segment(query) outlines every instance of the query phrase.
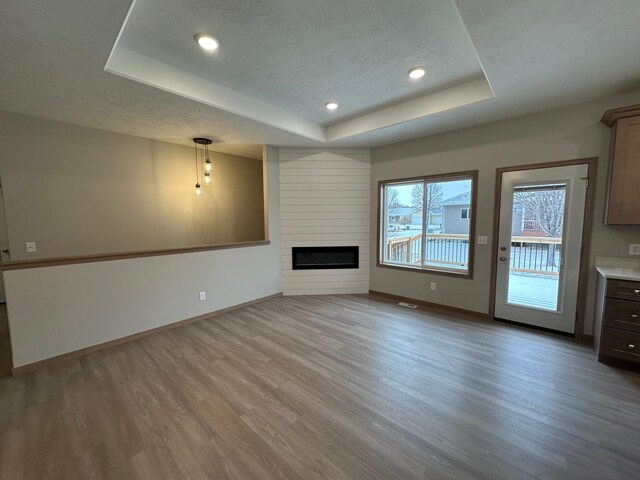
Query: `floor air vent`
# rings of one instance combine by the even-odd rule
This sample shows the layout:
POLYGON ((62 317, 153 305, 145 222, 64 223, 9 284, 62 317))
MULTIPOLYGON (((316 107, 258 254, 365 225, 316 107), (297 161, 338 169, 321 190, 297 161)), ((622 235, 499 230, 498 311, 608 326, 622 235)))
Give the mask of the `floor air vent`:
POLYGON ((399 302, 398 305, 407 308, 415 309, 419 306, 418 305, 405 302, 399 302))

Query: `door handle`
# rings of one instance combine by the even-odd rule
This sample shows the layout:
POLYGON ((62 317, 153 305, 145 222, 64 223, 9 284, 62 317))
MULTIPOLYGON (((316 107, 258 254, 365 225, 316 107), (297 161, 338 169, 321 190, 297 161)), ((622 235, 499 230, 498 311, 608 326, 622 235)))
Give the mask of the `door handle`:
POLYGON ((505 256, 501 256, 499 257, 500 261, 504 261, 503 262, 507 260, 507 257, 505 256))

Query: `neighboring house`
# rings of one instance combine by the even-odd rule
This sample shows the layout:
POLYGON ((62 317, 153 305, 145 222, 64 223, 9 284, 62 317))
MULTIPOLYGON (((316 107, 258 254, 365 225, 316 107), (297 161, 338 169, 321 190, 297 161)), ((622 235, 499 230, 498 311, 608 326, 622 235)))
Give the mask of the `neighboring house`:
POLYGON ((522 203, 514 201, 512 217, 512 236, 541 237, 546 235, 544 233, 540 228, 532 213, 527 210, 522 203))
POLYGON ((463 193, 437 203, 442 209, 442 234, 469 234, 470 204, 470 193, 463 193))
MULTIPOLYGON (((442 209, 442 213, 440 216, 433 214, 429 225, 442 223, 441 233, 456 234, 469 234, 470 205, 470 193, 464 193, 442 201, 438 204, 442 209)), ((527 211, 524 205, 519 202, 515 202, 513 206, 512 229, 512 236, 541 237, 545 236, 536 219, 532 212, 527 211)))
POLYGON ((414 211, 415 212, 411 214, 411 224, 414 225, 422 225, 423 218, 423 214, 422 209, 414 211))
POLYGON ((388 223, 389 225, 393 224, 406 225, 420 225, 422 222, 422 211, 412 207, 396 207, 388 209, 388 216, 389 214, 388 223))
MULTIPOLYGON (((423 219, 423 213, 422 209, 417 209, 413 207, 398 207, 389 209, 388 225, 422 225, 423 219)), ((442 207, 435 207, 428 217, 428 229, 429 233, 440 233, 443 220, 442 207)))
POLYGON ((442 207, 438 206, 434 206, 430 213, 429 212, 429 217, 427 223, 428 226, 427 231, 429 233, 442 233, 443 215, 442 207))
POLYGON ((522 204, 514 202, 512 212, 512 223, 511 236, 521 236, 522 234, 524 218, 524 208, 522 204))

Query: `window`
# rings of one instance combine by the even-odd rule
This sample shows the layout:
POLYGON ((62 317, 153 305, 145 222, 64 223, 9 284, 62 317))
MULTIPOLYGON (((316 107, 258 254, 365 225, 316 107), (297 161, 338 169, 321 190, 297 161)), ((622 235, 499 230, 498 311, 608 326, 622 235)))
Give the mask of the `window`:
POLYGON ((378 266, 390 267, 449 274, 471 277, 473 261, 473 240, 475 233, 475 207, 477 171, 445 175, 429 176, 409 179, 384 181, 379 183, 379 234, 378 266))

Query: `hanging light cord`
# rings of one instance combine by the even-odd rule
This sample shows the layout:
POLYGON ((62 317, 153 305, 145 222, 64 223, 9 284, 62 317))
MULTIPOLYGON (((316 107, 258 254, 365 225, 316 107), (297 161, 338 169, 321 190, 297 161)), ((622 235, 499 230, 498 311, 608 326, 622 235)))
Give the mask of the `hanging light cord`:
POLYGON ((194 144, 195 160, 196 178, 196 183, 200 183, 198 181, 198 159, 197 148, 197 144, 194 144))

